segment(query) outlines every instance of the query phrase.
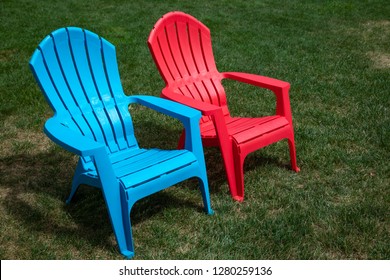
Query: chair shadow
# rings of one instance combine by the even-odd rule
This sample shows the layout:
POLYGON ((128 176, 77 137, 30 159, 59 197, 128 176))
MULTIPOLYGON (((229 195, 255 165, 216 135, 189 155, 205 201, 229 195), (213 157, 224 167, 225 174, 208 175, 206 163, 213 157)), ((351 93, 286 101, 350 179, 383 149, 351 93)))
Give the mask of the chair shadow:
MULTIPOLYGON (((68 240, 76 240, 80 239, 94 247, 102 247, 110 251, 115 249, 112 238, 112 231, 103 197, 100 191, 93 188, 82 186, 69 206, 65 201, 70 191, 72 179, 77 161, 75 156, 57 147, 53 147, 44 152, 32 154, 17 154, 0 158, 0 194, 1 202, 10 215, 29 231, 35 233, 62 237, 68 240), (60 211, 52 209, 60 207, 60 211), (66 221, 62 222, 65 216, 66 221)), ((135 204, 131 213, 131 221, 133 226, 147 220, 166 209, 175 208, 190 208, 203 213, 202 203, 195 203, 175 196, 168 192, 161 192, 143 199, 135 204)), ((168 125, 151 122, 143 121, 141 126, 149 128, 142 133, 139 140, 161 148, 170 148, 175 147, 181 132, 180 128, 174 130, 168 125), (163 137, 154 131, 164 131, 168 135, 163 137)), ((210 192, 215 194, 223 192, 229 194, 222 160, 219 150, 215 148, 205 148, 205 156, 210 188, 210 192)), ((267 158, 249 157, 246 166, 246 170, 253 168, 253 160, 257 165, 269 164, 272 159, 267 158)), ((189 179, 188 187, 196 189, 198 185, 196 181, 189 179)))
MULTIPOLYGON (((52 146, 45 151, 18 153, 0 158, 0 202, 9 215, 28 232, 38 236, 40 235, 58 237, 68 240, 82 240, 93 247, 105 248, 109 251, 116 250, 116 244, 112 237, 113 233, 102 194, 100 190, 82 185, 72 201, 69 205, 64 203, 70 191, 72 179, 77 162, 77 157, 59 147, 52 146)), ((160 192, 141 200, 134 205, 131 214, 131 221, 134 226, 169 208, 189 208, 199 212, 203 212, 202 202, 198 203, 177 197, 171 192, 160 192)), ((154 146, 167 148, 168 143, 165 137, 155 137, 154 131, 163 130, 174 139, 176 134, 180 135, 180 131, 171 131, 168 127, 162 127, 153 123, 143 122, 140 126, 149 128, 140 140, 154 146)), ((185 185, 196 189, 197 183, 191 181, 185 185)))
MULTIPOLYGON (((100 205, 105 202, 93 193, 93 202, 86 207, 82 207, 82 211, 77 210, 73 207, 65 204, 66 195, 70 190, 72 177, 75 166, 75 158, 71 154, 53 149, 52 151, 39 153, 33 155, 23 154, 0 158, 1 180, 0 188, 2 193, 6 193, 1 198, 1 202, 9 215, 29 233, 36 235, 63 237, 68 240, 77 240, 82 239, 94 246, 101 245, 106 238, 96 238, 101 237, 109 231, 109 224, 105 224, 106 218, 101 218, 100 205), (71 218, 64 222, 63 217, 71 218)), ((104 246, 108 248, 108 242, 104 246)))
MULTIPOLYGON (((82 184, 69 206, 65 201, 70 191, 72 178, 76 163, 75 157, 68 153, 55 149, 51 151, 32 155, 21 154, 8 157, 0 158, 0 174, 2 179, 0 184, 1 202, 9 215, 27 231, 38 235, 53 236, 64 238, 68 240, 77 240, 81 239, 94 247, 102 247, 110 251, 117 248, 110 237, 113 233, 103 197, 100 190, 82 184)), ((140 200, 134 206, 131 213, 131 221, 133 226, 147 220, 169 208, 186 208, 193 209, 198 212, 203 212, 202 203, 195 203, 175 196, 166 192, 160 192, 140 200)))

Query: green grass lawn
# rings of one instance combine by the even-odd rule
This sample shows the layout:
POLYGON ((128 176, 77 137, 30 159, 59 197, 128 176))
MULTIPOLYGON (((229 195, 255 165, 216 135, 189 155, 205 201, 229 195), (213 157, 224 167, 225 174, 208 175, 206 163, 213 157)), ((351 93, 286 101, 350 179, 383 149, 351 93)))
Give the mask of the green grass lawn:
MULTIPOLYGON (((37 45, 46 35, 60 27, 77 26, 91 30, 116 45, 122 82, 127 95, 145 93, 158 96, 164 85, 149 53, 146 41, 153 24, 166 12, 180 10, 191 14, 207 25, 211 30, 216 61, 219 71, 241 71, 269 76, 290 82, 292 86, 290 94, 295 128, 298 160, 301 172, 297 174, 290 170, 287 142, 283 141, 249 155, 245 164, 245 202, 236 204, 230 197, 219 150, 208 148, 204 149, 215 216, 207 216, 201 210, 201 198, 195 182, 191 180, 138 202, 131 212, 135 245, 135 259, 390 259, 390 247, 390 6, 387 1, 202 1, 83 1, 1 0, 0 9, 0 259, 122 259, 119 255, 101 192, 83 185, 70 206, 65 204, 77 160, 75 156, 54 145, 42 132, 43 124, 52 114, 29 69, 28 62, 37 45)), ((182 129, 178 122, 141 107, 133 107, 132 111, 137 136, 143 146, 174 147, 182 129)), ((274 95, 266 91, 230 81, 225 83, 232 115, 257 116, 274 113, 274 95)))

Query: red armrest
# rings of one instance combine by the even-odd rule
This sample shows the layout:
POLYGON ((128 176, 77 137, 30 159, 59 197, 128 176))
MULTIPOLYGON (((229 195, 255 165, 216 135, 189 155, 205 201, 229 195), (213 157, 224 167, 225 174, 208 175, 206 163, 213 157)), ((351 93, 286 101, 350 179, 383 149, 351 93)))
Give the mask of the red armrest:
POLYGON ((241 82, 268 89, 274 92, 276 96, 276 114, 279 115, 285 116, 290 123, 292 123, 291 109, 290 107, 289 94, 290 84, 287 82, 263 76, 253 74, 234 72, 224 72, 226 73, 221 73, 223 78, 232 79, 241 82))
POLYGON ((223 78, 226 78, 235 80, 256 86, 257 86, 268 89, 274 91, 278 91, 282 89, 289 89, 291 85, 287 82, 275 79, 268 77, 252 74, 235 72, 224 72, 226 73, 221 73, 223 78))

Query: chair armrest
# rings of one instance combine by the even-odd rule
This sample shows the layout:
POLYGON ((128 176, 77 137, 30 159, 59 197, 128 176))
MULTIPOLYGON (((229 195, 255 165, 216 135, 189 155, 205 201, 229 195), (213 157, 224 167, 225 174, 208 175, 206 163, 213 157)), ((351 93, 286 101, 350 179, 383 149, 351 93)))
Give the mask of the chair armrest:
POLYGON ((172 90, 168 88, 164 88, 162 91, 161 96, 167 99, 178 102, 185 105, 201 111, 202 115, 207 116, 209 116, 215 114, 218 110, 222 110, 222 108, 211 104, 193 99, 173 92, 172 90))
POLYGON ((287 90, 290 88, 290 84, 287 82, 268 77, 253 74, 234 72, 226 72, 221 74, 223 78, 231 79, 245 83, 264 88, 274 91, 287 90))
POLYGON ((221 107, 215 105, 200 101, 172 92, 172 90, 167 87, 163 89, 161 96, 181 103, 191 107, 197 109, 203 113, 201 115, 210 116, 214 124, 218 138, 222 141, 229 141, 229 137, 227 129, 224 118, 224 114, 221 107))
POLYGON ((204 162, 203 149, 200 134, 199 122, 201 117, 201 113, 196 110, 181 104, 165 99, 152 96, 144 96, 139 95, 135 96, 130 96, 130 103, 137 103, 144 106, 148 107, 156 111, 178 119, 183 123, 184 128, 186 132, 185 145, 185 149, 193 152, 200 162, 204 162))
POLYGON ((130 103, 136 103, 145 106, 163 114, 176 118, 183 122, 188 119, 196 118, 197 122, 201 116, 200 112, 196 110, 181 104, 165 99, 152 96, 136 95, 134 96, 130 96, 130 103))
POLYGON ((201 117, 201 113, 199 111, 189 107, 176 102, 161 98, 153 96, 139 95, 130 96, 130 103, 137 103, 152 109, 163 114, 170 116, 184 122, 191 120, 199 121, 201 117))
POLYGON ((64 125, 59 121, 57 117, 52 117, 45 122, 44 129, 45 133, 51 140, 67 150, 76 154, 80 156, 92 156, 97 153, 103 152, 106 153, 105 145, 92 140, 87 137, 74 132, 69 128, 64 125))
POLYGON ((274 92, 276 99, 276 114, 286 117, 288 121, 292 124, 292 120, 290 104, 289 95, 290 84, 287 82, 263 76, 253 74, 234 72, 227 72, 223 73, 221 77, 235 80, 241 82, 264 88, 268 89, 274 92))

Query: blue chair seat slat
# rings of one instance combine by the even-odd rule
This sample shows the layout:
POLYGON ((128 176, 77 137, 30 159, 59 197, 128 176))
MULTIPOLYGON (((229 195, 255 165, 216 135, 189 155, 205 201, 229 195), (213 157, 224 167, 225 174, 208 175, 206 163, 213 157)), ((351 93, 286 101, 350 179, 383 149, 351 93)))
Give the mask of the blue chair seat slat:
POLYGON ((138 162, 144 161, 148 159, 159 152, 159 150, 155 149, 147 150, 149 149, 138 149, 139 151, 139 153, 134 154, 130 157, 124 158, 120 161, 112 164, 116 170, 122 169, 126 169, 129 166, 137 163, 138 162))
POLYGON ((143 167, 148 162, 150 161, 155 162, 156 155, 160 154, 160 150, 156 149, 147 150, 143 149, 141 149, 145 152, 135 155, 131 158, 129 158, 117 163, 118 164, 113 164, 113 167, 118 177, 120 177, 130 173, 136 171, 139 165, 137 164, 140 163, 143 167))
POLYGON ((159 162, 153 165, 148 165, 143 168, 139 168, 136 172, 126 175, 120 178, 121 183, 128 188, 133 188, 131 187, 139 186, 142 182, 146 182, 152 179, 168 174, 177 170, 188 166, 197 161, 193 154, 189 153, 185 153, 180 157, 179 161, 177 157, 169 158, 165 161, 159 162))
MULTIPOLYGON (((120 161, 113 162, 113 158, 109 158, 113 164, 113 166, 115 173, 118 178, 124 177, 148 168, 157 164, 162 164, 165 162, 174 160, 180 157, 181 161, 181 156, 187 153, 192 154, 185 150, 166 150, 152 149, 148 150, 144 149, 138 149, 138 152, 134 152, 129 154, 120 161)), ((96 176, 96 170, 92 170, 89 174, 96 176)), ((184 165, 189 162, 184 161, 184 165)))
POLYGON ((112 153, 109 155, 110 161, 111 162, 114 164, 118 162, 122 161, 135 156, 136 155, 147 152, 147 150, 145 149, 141 149, 134 147, 134 148, 116 152, 117 153, 112 153))
POLYGON ((116 175, 120 178, 127 175, 138 172, 143 169, 149 168, 149 167, 172 159, 179 158, 184 155, 187 151, 186 150, 174 151, 168 151, 153 149, 148 151, 148 153, 142 155, 143 159, 138 160, 138 157, 131 159, 125 161, 123 165, 121 162, 120 166, 113 165, 116 175))
POLYGON ((148 165, 153 164, 166 160, 166 159, 175 157, 181 154, 185 153, 185 150, 180 152, 174 151, 169 151, 157 149, 148 149, 147 152, 133 157, 113 165, 117 175, 120 177, 133 172, 148 165))

